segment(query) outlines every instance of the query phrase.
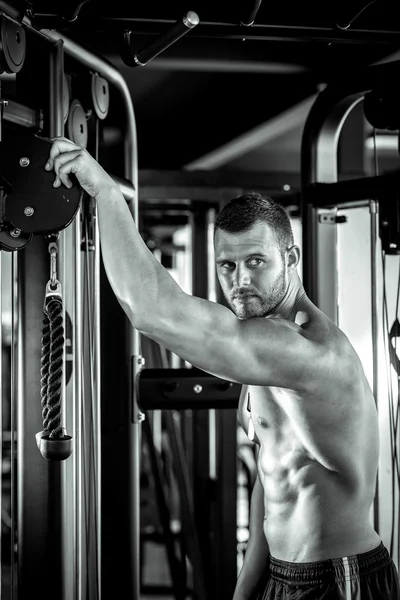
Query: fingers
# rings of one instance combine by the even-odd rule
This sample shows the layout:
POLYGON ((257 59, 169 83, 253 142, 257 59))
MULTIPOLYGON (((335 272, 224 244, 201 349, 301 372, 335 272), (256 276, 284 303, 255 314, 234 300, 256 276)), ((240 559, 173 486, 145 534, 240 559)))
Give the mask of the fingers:
MULTIPOLYGON (((73 171, 71 164, 79 157, 82 155, 83 150, 79 148, 74 145, 69 148, 75 148, 60 154, 56 155, 53 161, 53 167, 56 174, 56 178, 53 184, 54 187, 59 187, 63 183, 67 188, 71 188, 73 184, 68 176, 71 172, 76 173, 76 163, 73 171)), ((48 162, 45 167, 48 171, 51 167, 47 167, 48 162)))
POLYGON ((69 190, 73 184, 68 176, 71 173, 76 173, 79 168, 78 159, 79 154, 72 158, 72 152, 67 154, 70 160, 68 160, 61 165, 58 170, 58 175, 55 180, 53 184, 54 187, 59 187, 63 183, 69 190))
POLYGON ((45 170, 52 170, 54 163, 54 159, 61 154, 75 149, 79 149, 79 147, 70 140, 64 137, 57 138, 53 138, 53 143, 50 150, 48 161, 45 166, 45 170))

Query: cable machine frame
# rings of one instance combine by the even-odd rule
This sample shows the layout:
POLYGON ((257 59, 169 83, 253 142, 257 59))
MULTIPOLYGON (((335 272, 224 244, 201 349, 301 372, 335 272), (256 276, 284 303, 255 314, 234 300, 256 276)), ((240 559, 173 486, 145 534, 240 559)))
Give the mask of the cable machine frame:
MULTIPOLYGON (((63 563, 65 551, 63 535, 50 549, 47 528, 39 525, 52 522, 55 532, 71 525, 65 512, 65 464, 49 464, 45 461, 38 466, 38 457, 31 447, 32 421, 36 421, 40 408, 40 402, 36 403, 40 374, 34 365, 40 347, 44 281, 48 268, 48 258, 44 251, 41 238, 36 238, 25 252, 19 253, 15 261, 18 265, 18 329, 15 359, 17 367, 16 380, 16 402, 14 419, 17 430, 17 458, 14 479, 17 484, 16 496, 18 543, 18 551, 12 590, 13 597, 21 600, 36 591, 44 598, 43 555, 54 550, 55 571, 50 575, 57 587, 49 585, 51 596, 66 594, 63 568, 67 566, 75 571, 74 598, 85 598, 84 564, 80 537, 83 524, 78 522, 72 565, 63 563), (54 502, 49 515, 49 502, 54 502), (35 520, 32 512, 36 509, 35 520)), ((135 115, 128 88, 119 71, 105 61, 54 30, 35 30, 28 17, 24 16, 19 24, 48 43, 49 55, 50 108, 47 126, 49 136, 61 136, 64 131, 62 108, 64 53, 90 71, 96 72, 112 84, 121 98, 125 110, 124 173, 125 179, 115 178, 128 202, 134 221, 138 223, 138 205, 137 194, 138 180, 135 115)), ((125 319, 125 333, 130 359, 129 364, 121 366, 121 374, 129 383, 130 396, 126 398, 130 416, 125 432, 130 450, 126 478, 130 482, 127 520, 130 528, 128 555, 132 558, 127 583, 130 597, 139 598, 139 517, 140 411, 137 406, 133 383, 135 362, 139 362, 138 334, 125 319)), ((75 416, 79 415, 82 394, 82 382, 80 378, 80 341, 82 334, 82 323, 78 316, 82 298, 81 281, 81 235, 79 229, 80 211, 72 225, 72 243, 75 247, 75 288, 74 309, 77 317, 74 335, 74 404, 75 416)), ((43 114, 11 100, 2 106, 2 119, 23 127, 40 128, 43 124, 43 114)), ((76 423, 78 435, 73 460, 73 469, 80 483, 79 465, 82 449, 79 437, 79 416, 76 423)), ((101 454, 97 456, 98 470, 97 507, 101 508, 101 454)), ((99 509, 97 524, 97 556, 101 562, 101 512, 99 509)), ((16 20, 14 10, 1 3, 2 18, 16 20)), ((97 598, 101 598, 103 568, 100 562, 97 598)), ((95 288, 99 291, 99 251, 95 271, 95 288)), ((78 484, 76 495, 77 518, 79 522, 79 503, 82 491, 78 484)), ((95 343, 97 355, 96 362, 99 373, 99 340, 98 335, 95 343)), ((96 302, 96 328, 99 332, 99 301, 96 302)), ((98 388, 96 403, 100 412, 100 396, 98 388)), ((97 451, 101 450, 98 425, 97 451)), ((66 262, 61 257, 62 271, 66 262)), ((65 243, 61 235, 61 247, 65 243)))

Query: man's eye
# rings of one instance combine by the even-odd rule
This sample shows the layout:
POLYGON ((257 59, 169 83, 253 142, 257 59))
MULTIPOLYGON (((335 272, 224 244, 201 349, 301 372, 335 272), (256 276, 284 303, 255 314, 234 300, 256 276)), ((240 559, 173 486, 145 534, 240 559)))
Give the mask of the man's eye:
POLYGON ((254 258, 250 260, 249 263, 251 266, 258 266, 263 262, 262 260, 257 258, 254 258))
POLYGON ((234 264, 229 262, 226 262, 221 264, 221 268, 230 269, 234 268, 235 265, 234 264))

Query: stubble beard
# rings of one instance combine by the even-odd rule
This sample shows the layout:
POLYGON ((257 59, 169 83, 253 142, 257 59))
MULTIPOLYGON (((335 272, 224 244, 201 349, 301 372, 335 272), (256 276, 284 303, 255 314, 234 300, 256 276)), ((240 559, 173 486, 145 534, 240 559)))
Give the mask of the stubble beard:
POLYGON ((265 318, 276 308, 283 299, 287 290, 287 284, 285 274, 285 267, 284 266, 277 277, 270 294, 267 298, 258 296, 244 296, 240 303, 236 300, 232 300, 225 294, 226 300, 238 319, 243 320, 251 318, 265 318))

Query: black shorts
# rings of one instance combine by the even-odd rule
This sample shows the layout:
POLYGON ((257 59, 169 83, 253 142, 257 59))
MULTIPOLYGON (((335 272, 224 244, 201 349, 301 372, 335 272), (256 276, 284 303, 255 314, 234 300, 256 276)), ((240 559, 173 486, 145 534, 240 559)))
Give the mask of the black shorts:
POLYGON ((378 547, 371 551, 353 556, 325 560, 320 562, 300 563, 292 563, 278 560, 270 556, 269 561, 269 571, 255 596, 256 600, 400 600, 398 571, 385 546, 381 543, 378 547))

